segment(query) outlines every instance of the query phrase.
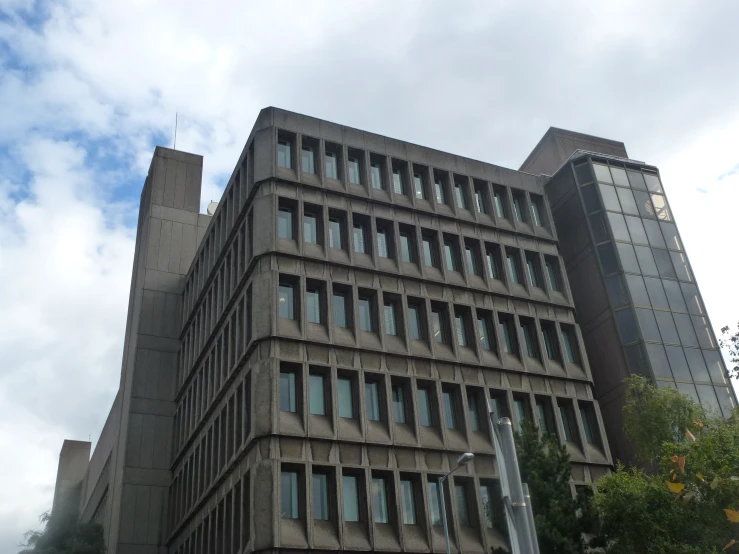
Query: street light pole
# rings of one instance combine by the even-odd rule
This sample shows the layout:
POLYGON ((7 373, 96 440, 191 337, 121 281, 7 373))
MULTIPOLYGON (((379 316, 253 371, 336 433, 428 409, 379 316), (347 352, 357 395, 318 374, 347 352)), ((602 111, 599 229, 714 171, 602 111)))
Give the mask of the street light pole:
POLYGON ((446 515, 445 498, 443 485, 445 480, 453 473, 463 465, 475 458, 473 453, 468 452, 463 454, 458 458, 456 466, 444 476, 439 477, 437 481, 438 485, 438 491, 443 528, 444 532, 445 542, 446 554, 450 554, 450 540, 446 515))

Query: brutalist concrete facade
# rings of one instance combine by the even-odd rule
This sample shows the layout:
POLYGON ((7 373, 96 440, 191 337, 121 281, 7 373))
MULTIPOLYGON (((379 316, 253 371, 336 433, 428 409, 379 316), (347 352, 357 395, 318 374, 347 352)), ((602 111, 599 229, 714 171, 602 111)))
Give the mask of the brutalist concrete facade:
POLYGON ((448 480, 445 494, 453 551, 481 552, 502 544, 496 463, 485 412, 486 399, 517 426, 525 419, 560 437, 573 459, 573 487, 599 479, 613 464, 603 421, 614 427, 617 415, 607 394, 610 380, 632 372, 615 329, 599 325, 619 311, 598 303, 608 300, 596 252, 600 246, 582 222, 582 190, 596 181, 580 182, 583 160, 592 174, 628 161, 622 144, 582 135, 546 136, 527 161, 531 172, 510 170, 274 108, 262 109, 213 217, 198 214, 202 157, 158 147, 143 190, 120 390, 88 467, 78 475, 81 517, 104 523, 110 552, 229 553, 286 550, 444 551, 434 480, 453 468, 460 452, 474 451, 475 460, 448 480), (609 414, 602 419, 597 395, 609 402, 609 414))
POLYGON ((596 392, 614 457, 628 461, 634 454, 623 434, 622 409, 624 398, 624 378, 633 374, 647 376, 659 386, 676 388, 715 414, 729 416, 736 405, 736 398, 727 378, 726 368, 707 314, 657 168, 629 158, 623 143, 551 128, 520 169, 553 175, 546 183, 545 188, 560 240, 560 248, 572 286, 577 315, 592 366, 596 392))

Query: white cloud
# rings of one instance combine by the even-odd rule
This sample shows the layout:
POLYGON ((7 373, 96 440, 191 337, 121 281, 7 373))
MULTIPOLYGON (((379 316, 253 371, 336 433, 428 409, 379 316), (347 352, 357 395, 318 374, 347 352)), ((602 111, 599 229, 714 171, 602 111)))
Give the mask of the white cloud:
POLYGON ((624 141, 632 157, 660 166, 672 206, 715 326, 739 320, 739 301, 729 293, 737 262, 727 253, 739 177, 717 178, 739 163, 734 145, 739 143, 739 80, 734 53, 739 50, 739 36, 734 32, 739 6, 689 3, 540 3, 534 7, 515 2, 453 4, 429 0, 410 2, 207 2, 167 0, 25 2, 0 0, 5 19, 0 20, 0 325, 0 490, 11 492, 0 499, 0 553, 11 552, 22 534, 50 504, 58 453, 63 438, 84 439, 99 432, 118 383, 133 246, 134 206, 114 199, 137 200, 155 141, 171 145, 175 110, 180 114, 177 148, 205 155, 203 204, 220 196, 224 175, 230 173, 261 107, 276 106, 516 168, 550 124, 624 141))

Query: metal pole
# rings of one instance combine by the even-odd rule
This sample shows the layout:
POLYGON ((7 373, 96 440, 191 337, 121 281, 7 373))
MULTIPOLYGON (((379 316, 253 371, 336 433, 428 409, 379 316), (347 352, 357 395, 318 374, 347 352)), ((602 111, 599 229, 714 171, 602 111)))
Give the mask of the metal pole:
POLYGON ((522 486, 523 490, 524 498, 526 505, 526 513, 529 524, 528 528, 533 548, 532 554, 540 554, 535 528, 535 522, 533 514, 533 510, 528 485, 524 482, 522 486))
POLYGON ((440 507, 443 526, 445 540, 446 554, 450 554, 450 541, 446 514, 445 501, 443 486, 444 481, 449 474, 438 478, 438 492, 440 500, 440 507))
POLYGON ((510 496, 511 516, 514 521, 515 532, 518 536, 518 540, 522 554, 531 554, 535 552, 532 543, 532 534, 528 517, 522 484, 520 476, 512 428, 510 419, 503 417, 498 423, 499 436, 501 444, 501 450, 498 454, 503 458, 507 474, 508 488, 510 496))

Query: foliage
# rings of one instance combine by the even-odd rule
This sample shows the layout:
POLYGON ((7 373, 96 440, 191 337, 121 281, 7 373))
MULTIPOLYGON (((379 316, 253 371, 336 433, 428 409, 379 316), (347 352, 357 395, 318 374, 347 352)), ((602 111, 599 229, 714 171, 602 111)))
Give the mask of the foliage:
POLYGON ((564 554, 583 553, 586 548, 584 536, 592 527, 594 522, 588 498, 580 495, 573 499, 570 486, 571 478, 571 467, 569 455, 565 446, 560 443, 554 435, 541 435, 532 423, 525 422, 521 431, 516 437, 517 454, 522 481, 528 484, 531 496, 539 545, 541 554, 564 554))
POLYGON ((737 324, 737 329, 732 335, 728 326, 721 328, 721 338, 719 341, 720 347, 728 352, 732 367, 727 370, 729 377, 733 376, 734 378, 739 379, 739 324, 737 324))
POLYGON ((40 521, 44 525, 44 529, 39 531, 30 531, 25 534, 26 541, 20 554, 104 554, 105 550, 103 527, 98 524, 90 522, 86 523, 79 522, 74 510, 59 508, 52 513, 46 512, 40 517, 40 521))
POLYGON ((646 433, 627 425, 629 435, 654 462, 652 475, 636 469, 626 469, 622 466, 599 482, 594 504, 600 517, 603 537, 609 554, 701 554, 718 552, 725 547, 727 551, 739 553, 739 546, 731 542, 739 537, 739 524, 734 522, 734 515, 739 508, 739 418, 707 420, 695 419, 680 429, 680 436, 674 430, 674 425, 689 413, 700 413, 700 408, 687 397, 679 402, 671 389, 659 389, 638 379, 632 379, 629 384, 631 419, 638 413, 641 422, 650 428, 646 433), (658 419, 659 425, 648 425, 652 419, 658 419))
POLYGON ((675 389, 658 389, 642 376, 632 376, 625 380, 627 387, 625 404, 623 410, 625 433, 634 446, 638 458, 643 462, 651 463, 656 461, 662 450, 663 443, 684 443, 684 430, 693 424, 693 421, 706 421, 706 414, 703 408, 675 389))

